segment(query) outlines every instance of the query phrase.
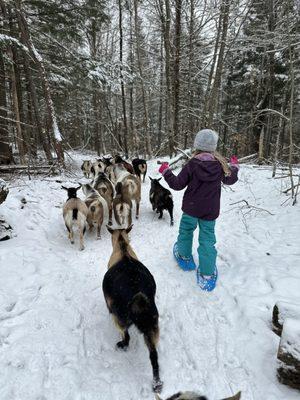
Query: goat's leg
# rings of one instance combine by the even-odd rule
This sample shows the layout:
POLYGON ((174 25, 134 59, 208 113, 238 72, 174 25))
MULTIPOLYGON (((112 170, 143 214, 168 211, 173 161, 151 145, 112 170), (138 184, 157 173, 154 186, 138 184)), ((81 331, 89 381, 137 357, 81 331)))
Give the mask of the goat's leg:
POLYGON ((159 393, 161 392, 163 385, 162 381, 160 379, 159 371, 158 356, 156 348, 156 344, 158 340, 159 332, 158 328, 152 332, 144 335, 145 342, 147 346, 149 351, 149 355, 152 367, 153 373, 153 384, 152 382, 153 391, 159 393))
POLYGON ((103 218, 102 218, 98 221, 97 228, 97 239, 101 239, 101 229, 103 221, 103 218))
POLYGON ((84 250, 84 240, 83 238, 85 230, 85 227, 80 227, 80 244, 79 248, 80 250, 84 250))
POLYGON ((160 215, 159 215, 158 219, 162 219, 163 215, 163 209, 159 209, 158 211, 160 215))
POLYGON ((139 213, 140 203, 140 199, 136 201, 136 219, 140 218, 139 217, 139 213))
POLYGON ((170 225, 172 226, 174 225, 173 214, 173 207, 170 207, 168 210, 170 217, 170 225))
POLYGON ((72 226, 70 227, 67 226, 68 232, 69 232, 68 236, 71 243, 72 244, 74 244, 74 234, 72 226))
POLYGON ((108 225, 111 226, 112 224, 112 215, 113 211, 112 209, 112 205, 109 205, 108 209, 109 207, 109 216, 108 225))
POLYGON ((115 324, 120 332, 121 332, 122 338, 122 340, 118 342, 117 341, 116 347, 120 349, 126 350, 129 344, 130 338, 130 336, 128 332, 128 328, 123 325, 116 316, 117 315, 113 315, 113 317, 115 324))

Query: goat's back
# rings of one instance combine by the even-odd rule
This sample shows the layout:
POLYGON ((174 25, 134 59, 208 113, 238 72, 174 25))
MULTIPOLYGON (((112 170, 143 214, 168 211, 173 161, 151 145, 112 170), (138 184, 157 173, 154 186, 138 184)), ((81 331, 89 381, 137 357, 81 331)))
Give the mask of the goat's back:
POLYGON ((112 300, 112 312, 117 315, 120 320, 127 321, 132 318, 131 311, 131 305, 134 298, 137 294, 142 293, 149 300, 150 310, 150 314, 158 318, 158 312, 155 305, 154 299, 156 291, 156 286, 154 278, 148 269, 139 261, 128 256, 125 256, 110 268, 106 273, 104 277, 102 286, 105 297, 112 300))
POLYGON ((67 200, 63 207, 63 214, 64 218, 65 216, 68 212, 73 210, 76 209, 86 217, 88 213, 88 209, 86 205, 81 199, 77 198, 72 198, 67 200))

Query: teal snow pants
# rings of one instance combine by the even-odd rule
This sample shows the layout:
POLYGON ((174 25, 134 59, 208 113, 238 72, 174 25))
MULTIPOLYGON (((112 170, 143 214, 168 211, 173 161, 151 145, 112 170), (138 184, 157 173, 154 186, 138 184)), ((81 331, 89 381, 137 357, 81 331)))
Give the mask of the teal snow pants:
POLYGON ((177 240, 178 250, 179 254, 184 257, 188 257, 192 255, 193 234, 198 225, 199 227, 199 235, 198 240, 199 244, 198 249, 199 263, 200 273, 203 275, 212 275, 216 266, 216 262, 217 252, 215 248, 216 239, 215 234, 215 220, 211 221, 193 217, 183 213, 180 224, 179 233, 177 240))

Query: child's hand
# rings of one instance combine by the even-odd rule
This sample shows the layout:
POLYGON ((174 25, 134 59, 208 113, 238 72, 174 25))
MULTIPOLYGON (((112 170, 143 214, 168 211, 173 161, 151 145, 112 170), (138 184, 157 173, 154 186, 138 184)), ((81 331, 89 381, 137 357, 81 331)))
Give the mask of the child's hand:
POLYGON ((239 163, 237 156, 231 156, 230 160, 230 164, 234 165, 238 165, 239 163))
POLYGON ((231 156, 230 161, 230 166, 234 167, 238 169, 239 169, 239 162, 237 156, 231 156))
POLYGON ((160 166, 159 171, 162 175, 163 173, 166 169, 169 169, 169 164, 166 162, 165 162, 160 166))

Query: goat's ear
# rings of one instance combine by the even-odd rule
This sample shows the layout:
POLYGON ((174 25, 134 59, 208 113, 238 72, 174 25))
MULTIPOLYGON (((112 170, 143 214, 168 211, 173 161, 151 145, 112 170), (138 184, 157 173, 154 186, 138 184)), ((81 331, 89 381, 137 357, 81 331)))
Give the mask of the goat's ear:
POLYGON ((152 181, 153 181, 153 177, 152 179, 149 175, 149 179, 152 181))
POLYGON ((82 187, 81 183, 77 183, 80 185, 76 188, 75 189, 76 191, 80 189, 82 187))
POLYGON ((61 186, 61 188, 67 191, 68 191, 68 188, 67 188, 63 186, 61 186))
POLYGON ((110 234, 113 234, 114 230, 108 225, 106 225, 106 227, 110 234))
POLYGON ((132 229, 133 225, 134 224, 131 224, 126 230, 127 235, 132 229))
POLYGON ((162 178, 161 177, 156 180, 159 181, 162 179, 162 178))
POLYGON ((241 398, 241 392, 238 392, 235 396, 224 399, 222 400, 240 400, 241 398))

